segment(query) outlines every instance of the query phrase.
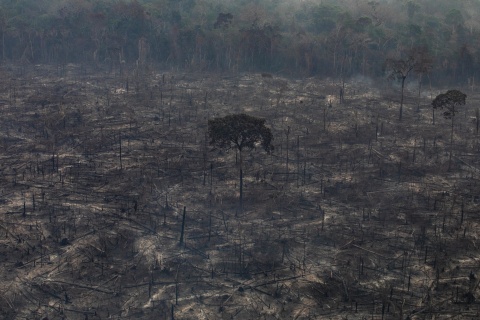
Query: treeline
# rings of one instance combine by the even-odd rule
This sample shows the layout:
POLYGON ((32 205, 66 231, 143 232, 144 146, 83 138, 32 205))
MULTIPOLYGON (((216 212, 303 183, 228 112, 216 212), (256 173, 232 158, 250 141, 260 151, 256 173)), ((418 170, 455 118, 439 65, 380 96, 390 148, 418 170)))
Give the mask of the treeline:
POLYGON ((433 81, 465 84, 473 79, 480 67, 480 0, 387 0, 381 1, 355 0, 146 0, 0 0, 1 57, 4 62, 25 63, 56 63, 83 62, 110 66, 153 63, 161 66, 201 71, 255 71, 336 77, 347 77, 355 74, 376 77, 385 75, 385 61, 390 58, 400 57, 415 48, 421 48, 431 55, 433 63, 429 74, 433 81))

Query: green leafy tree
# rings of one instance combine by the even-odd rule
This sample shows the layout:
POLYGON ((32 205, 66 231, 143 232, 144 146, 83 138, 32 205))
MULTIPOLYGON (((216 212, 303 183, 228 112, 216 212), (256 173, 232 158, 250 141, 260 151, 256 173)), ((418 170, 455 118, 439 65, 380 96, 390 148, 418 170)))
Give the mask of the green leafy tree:
POLYGON ((269 152, 273 150, 272 142, 273 136, 270 129, 265 126, 265 119, 255 117, 244 114, 235 114, 208 120, 208 133, 210 140, 210 145, 226 150, 233 149, 238 150, 240 159, 240 198, 239 200, 240 212, 243 212, 243 160, 242 151, 255 149, 257 146, 261 146, 265 151, 269 152))
POLYGON ((467 95, 462 92, 458 90, 450 90, 445 93, 440 94, 433 100, 432 105, 434 109, 440 109, 444 111, 443 115, 445 119, 451 119, 450 147, 449 162, 449 171, 451 167, 453 148, 454 128, 454 119, 459 107, 465 104, 467 95))

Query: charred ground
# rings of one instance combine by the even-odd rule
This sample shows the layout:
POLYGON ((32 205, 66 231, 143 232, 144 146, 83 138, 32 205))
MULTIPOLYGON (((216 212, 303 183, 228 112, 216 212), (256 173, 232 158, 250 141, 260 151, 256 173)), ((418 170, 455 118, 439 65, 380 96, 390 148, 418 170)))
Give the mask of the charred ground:
POLYGON ((402 122, 398 122, 398 90, 361 81, 348 80, 344 90, 345 103, 339 104, 339 83, 311 78, 296 80, 250 74, 189 74, 147 70, 123 70, 123 74, 90 70, 77 64, 60 67, 3 67, 0 99, 0 179, 2 211, 0 222, 1 316, 7 319, 104 319, 168 318, 183 319, 300 319, 361 317, 394 319, 473 318, 478 317, 478 275, 479 173, 478 96, 467 89, 467 106, 456 116, 453 164, 449 171, 449 122, 437 115, 433 124, 431 100, 440 90, 429 91, 418 101, 414 92, 408 93, 402 122), (244 155, 245 186, 244 213, 238 213, 238 172, 235 152, 211 151, 206 134, 208 118, 241 112, 265 118, 274 135, 275 152, 268 154, 254 151, 244 155), (178 244, 185 211, 185 236, 183 245, 178 244))

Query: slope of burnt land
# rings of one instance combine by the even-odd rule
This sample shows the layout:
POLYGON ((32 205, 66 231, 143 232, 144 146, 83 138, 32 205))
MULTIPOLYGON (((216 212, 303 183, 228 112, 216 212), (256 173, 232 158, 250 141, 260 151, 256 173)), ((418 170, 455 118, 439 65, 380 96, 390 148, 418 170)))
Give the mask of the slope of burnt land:
POLYGON ((434 124, 429 99, 442 91, 427 92, 419 100, 414 92, 407 94, 402 122, 398 121, 399 95, 395 88, 350 80, 346 82, 344 102, 339 103, 339 85, 331 80, 270 78, 255 74, 228 75, 176 73, 159 70, 122 70, 122 74, 93 71, 74 64, 60 68, 45 66, 4 68, 0 96, 0 201, 2 205, 0 220, 1 318, 52 319, 138 319, 142 318, 177 319, 267 319, 290 318, 301 319, 361 317, 406 319, 477 317, 478 269, 479 146, 477 96, 466 89, 468 103, 455 119, 453 146, 450 145, 450 122, 437 115, 434 124), (274 135, 274 153, 267 154, 258 149, 244 155, 244 212, 238 210, 238 155, 233 151, 211 150, 206 133, 208 118, 242 112, 265 118, 274 135), (450 146, 453 150, 453 160, 448 171, 450 146), (180 242, 184 214, 184 243, 180 242))

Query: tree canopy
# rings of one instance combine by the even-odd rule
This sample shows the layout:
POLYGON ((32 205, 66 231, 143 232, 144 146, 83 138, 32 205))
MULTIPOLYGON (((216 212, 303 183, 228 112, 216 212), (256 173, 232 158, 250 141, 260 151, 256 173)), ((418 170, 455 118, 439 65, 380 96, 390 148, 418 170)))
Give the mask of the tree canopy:
POLYGON ((80 0, 24 0, 20 1, 3 1, 0 10, 0 57, 3 61, 29 63, 87 63, 110 64, 123 62, 134 65, 139 58, 139 40, 144 39, 149 48, 147 61, 165 67, 172 67, 205 71, 237 71, 284 72, 290 74, 329 76, 350 76, 359 73, 368 76, 383 77, 382 63, 392 54, 414 46, 421 46, 435 54, 431 76, 432 82, 466 83, 477 75, 480 68, 480 42, 471 40, 480 37, 480 1, 425 0, 421 1, 378 1, 324 0, 320 4, 315 0, 297 1, 286 0, 266 1, 162 0, 104 0, 100 1, 80 0))
POLYGON ((440 94, 432 101, 432 105, 434 109, 440 109, 445 110, 443 114, 446 119, 450 119, 454 117, 458 106, 465 105, 467 95, 462 92, 458 90, 450 90, 445 93, 440 94))
POLYGON ((268 152, 274 149, 271 144, 273 137, 270 129, 265 126, 265 119, 255 117, 244 114, 234 114, 212 119, 208 121, 208 134, 210 138, 210 145, 216 146, 220 148, 227 149, 235 148, 241 151, 244 149, 254 149, 257 145, 261 145, 264 150, 268 152))

